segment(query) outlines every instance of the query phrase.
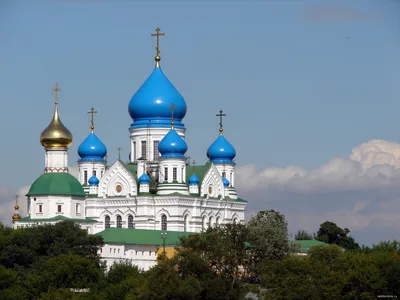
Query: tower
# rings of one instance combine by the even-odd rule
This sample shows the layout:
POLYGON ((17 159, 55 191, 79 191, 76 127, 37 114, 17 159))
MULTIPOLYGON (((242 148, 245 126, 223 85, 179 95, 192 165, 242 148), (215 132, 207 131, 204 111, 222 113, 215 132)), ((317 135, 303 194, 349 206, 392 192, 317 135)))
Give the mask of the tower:
POLYGON ((171 111, 171 129, 159 143, 159 151, 161 155, 160 160, 159 177, 158 194, 164 195, 168 194, 179 193, 187 195, 189 194, 186 182, 186 159, 184 155, 187 150, 187 145, 184 139, 175 131, 174 122, 174 113, 175 107, 172 102, 170 109, 171 111))
POLYGON ((89 184, 88 179, 95 175, 96 179, 100 180, 106 168, 106 162, 105 158, 107 154, 107 148, 97 136, 94 132, 95 127, 94 124, 94 114, 98 113, 92 107, 88 113, 91 114, 91 121, 90 132, 87 138, 82 142, 78 148, 78 155, 80 156, 80 160, 78 161, 79 171, 79 180, 82 185, 86 186, 89 184))
MULTIPOLYGON (((175 107, 174 120, 176 133, 183 138, 185 138, 185 128, 182 120, 185 116, 187 108, 185 100, 164 74, 160 66, 160 60, 159 37, 166 35, 157 28, 156 33, 151 35, 156 37, 156 45, 155 68, 151 74, 133 96, 129 103, 128 110, 133 122, 129 128, 131 144, 130 158, 130 162, 142 164, 146 164, 148 173, 158 180, 158 169, 160 161, 159 144, 161 140, 170 130, 170 107, 173 102, 175 107)), ((143 166, 138 167, 138 178, 142 175, 144 168, 143 166)))
POLYGON ((45 149, 45 169, 43 174, 33 182, 27 194, 29 220, 41 219, 43 220, 58 217, 63 217, 79 219, 84 219, 84 214, 80 212, 84 211, 85 192, 79 182, 75 177, 68 173, 68 148, 71 144, 73 139, 71 133, 62 123, 59 117, 58 104, 58 96, 60 89, 57 82, 52 89, 55 95, 54 100, 54 112, 53 117, 50 123, 40 135, 40 142, 45 149))
POLYGON ((235 164, 233 160, 236 156, 236 152, 234 148, 230 143, 224 136, 223 122, 222 117, 226 116, 221 109, 217 115, 220 119, 219 126, 219 136, 210 146, 207 151, 207 156, 209 159, 215 166, 220 174, 223 178, 223 181, 225 190, 229 191, 229 197, 236 199, 237 195, 235 188, 235 164))
POLYGON ((58 105, 58 98, 60 90, 58 83, 56 83, 53 88, 54 96, 54 112, 53 117, 50 123, 43 131, 40 136, 40 141, 42 145, 45 149, 45 173, 68 173, 68 153, 67 155, 68 148, 72 143, 72 135, 70 131, 63 125, 59 116, 58 105))

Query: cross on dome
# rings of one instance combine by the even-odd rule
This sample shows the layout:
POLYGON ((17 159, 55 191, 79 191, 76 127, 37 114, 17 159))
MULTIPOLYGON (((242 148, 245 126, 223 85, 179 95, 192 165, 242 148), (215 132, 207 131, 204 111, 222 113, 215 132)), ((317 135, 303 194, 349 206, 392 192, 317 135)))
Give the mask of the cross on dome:
POLYGON ((155 59, 156 63, 156 66, 159 67, 160 56, 159 41, 159 37, 161 36, 165 36, 165 33, 160 33, 160 29, 158 26, 155 30, 156 32, 155 34, 151 34, 151 36, 156 36, 156 47, 155 45, 156 53, 155 59))
POLYGON ((54 94, 54 102, 57 106, 58 102, 58 100, 59 92, 62 90, 59 87, 59 86, 58 82, 56 82, 53 87, 52 90, 54 94))
POLYGON ((225 115, 221 109, 219 112, 220 113, 215 116, 217 116, 220 118, 219 127, 220 125, 219 131, 221 136, 223 133, 223 117, 227 115, 226 114, 225 115))
POLYGON ((93 107, 92 107, 88 113, 89 114, 91 114, 91 124, 90 129, 93 134, 94 131, 94 114, 98 113, 96 112, 98 111, 95 111, 93 107))
POLYGON ((171 129, 174 129, 174 113, 175 107, 173 103, 171 103, 171 105, 169 109, 171 112, 171 129))

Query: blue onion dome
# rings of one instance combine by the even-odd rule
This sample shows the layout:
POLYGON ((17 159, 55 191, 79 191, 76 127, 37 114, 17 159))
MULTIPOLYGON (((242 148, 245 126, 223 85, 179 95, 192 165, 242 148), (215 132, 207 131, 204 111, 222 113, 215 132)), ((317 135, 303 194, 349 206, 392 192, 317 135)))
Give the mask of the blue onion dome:
POLYGON ((171 129, 164 137, 160 142, 158 147, 159 151, 161 154, 161 158, 184 158, 184 154, 185 154, 188 148, 186 143, 184 139, 178 135, 178 133, 173 129, 171 129))
POLYGON ((229 181, 225 176, 223 177, 222 178, 223 184, 225 188, 229 187, 230 182, 229 181))
POLYGON ((198 185, 200 181, 200 180, 197 175, 193 173, 190 177, 189 176, 188 183, 191 185, 198 185))
POLYGON ((236 155, 236 152, 234 148, 229 142, 223 135, 220 135, 211 145, 208 149, 207 152, 207 156, 213 163, 220 164, 232 164, 234 159, 236 155))
POLYGON ((174 116, 175 126, 178 128, 185 128, 181 121, 186 115, 187 108, 185 100, 164 74, 159 66, 158 65, 130 100, 128 108, 129 113, 134 122, 131 124, 131 128, 162 127, 168 128, 170 126, 171 112, 170 108, 172 103, 175 105, 174 116))
POLYGON ((144 173, 140 176, 139 181, 139 183, 142 184, 150 184, 150 177, 145 173, 144 173))
POLYGON ((83 161, 103 161, 107 153, 107 149, 106 147, 96 135, 92 132, 91 132, 87 138, 82 142, 78 148, 78 154, 80 157, 82 162, 83 161))
POLYGON ((96 176, 97 175, 93 174, 88 181, 89 185, 92 186, 96 186, 98 185, 100 181, 99 180, 96 176))

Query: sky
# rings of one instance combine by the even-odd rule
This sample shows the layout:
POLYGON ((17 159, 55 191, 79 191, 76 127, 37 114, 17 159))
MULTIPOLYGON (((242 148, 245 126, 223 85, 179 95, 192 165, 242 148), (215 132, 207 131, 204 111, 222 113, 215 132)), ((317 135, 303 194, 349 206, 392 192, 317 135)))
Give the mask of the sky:
POLYGON ((247 216, 262 209, 276 209, 286 215, 291 233, 301 228, 315 232, 326 219, 349 229, 359 243, 369 244, 400 237, 400 224, 397 220, 400 213, 400 135, 398 123, 400 107, 400 2, 387 0, 333 1, 290 0, 138 1, 104 1, 88 0, 22 1, 0 1, 0 153, 3 160, 0 175, 0 220, 9 224, 15 193, 22 194, 44 170, 44 151, 39 142, 40 132, 50 123, 53 107, 52 85, 58 80, 61 88, 60 101, 60 118, 73 134, 75 140, 69 151, 69 164, 73 171, 78 158, 75 150, 89 133, 89 110, 93 105, 98 112, 95 119, 96 133, 108 147, 109 162, 115 161, 118 147, 123 147, 122 156, 128 157, 130 118, 127 109, 130 99, 154 68, 155 40, 150 34, 159 26, 166 36, 160 38, 161 64, 163 71, 185 98, 189 109, 183 122, 187 129, 188 154, 199 163, 206 161, 206 150, 218 134, 218 111, 222 108, 227 115, 224 121, 225 135, 237 150, 237 192, 248 201, 247 216))

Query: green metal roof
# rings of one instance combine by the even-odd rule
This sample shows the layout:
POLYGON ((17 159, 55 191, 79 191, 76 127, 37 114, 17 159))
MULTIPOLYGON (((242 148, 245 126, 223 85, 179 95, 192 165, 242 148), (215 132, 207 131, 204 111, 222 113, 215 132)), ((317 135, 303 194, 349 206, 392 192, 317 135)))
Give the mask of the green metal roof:
POLYGON ((60 221, 67 220, 79 223, 93 223, 97 222, 97 221, 91 218, 85 217, 87 218, 83 219, 70 218, 60 215, 52 218, 48 218, 32 219, 30 216, 21 218, 18 222, 47 222, 60 221))
POLYGON ((26 196, 43 195, 57 195, 80 196, 84 196, 86 195, 81 184, 75 177, 68 173, 45 173, 35 180, 26 196))
POLYGON ((205 175, 210 168, 211 167, 211 163, 209 160, 207 163, 203 165, 193 166, 187 166, 186 169, 186 181, 187 183, 189 178, 194 172, 200 181, 200 184, 203 180, 205 175))
POLYGON ((298 253, 308 253, 309 249, 314 246, 328 246, 328 244, 317 240, 293 240, 295 241, 291 241, 296 247, 297 248, 296 251, 298 253))
POLYGON ((194 233, 187 232, 169 231, 153 230, 137 229, 115 228, 109 228, 105 230, 98 233, 103 239, 105 243, 131 244, 142 245, 162 245, 163 241, 161 238, 161 233, 167 233, 167 237, 165 241, 165 245, 179 245, 180 243, 179 237, 188 236, 194 233))

